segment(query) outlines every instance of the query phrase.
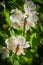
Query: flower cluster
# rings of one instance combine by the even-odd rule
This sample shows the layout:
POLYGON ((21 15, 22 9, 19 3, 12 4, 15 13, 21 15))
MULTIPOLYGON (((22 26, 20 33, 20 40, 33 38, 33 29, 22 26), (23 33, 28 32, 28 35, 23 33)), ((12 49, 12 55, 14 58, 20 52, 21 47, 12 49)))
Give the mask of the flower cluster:
POLYGON ((21 11, 16 8, 17 9, 13 9, 12 8, 11 13, 15 13, 11 15, 10 18, 11 22, 11 26, 16 29, 23 26, 23 15, 21 11))
POLYGON ((19 10, 16 8, 17 9, 13 9, 12 8, 11 13, 13 13, 10 17, 11 22, 11 26, 16 29, 20 27, 23 27, 25 22, 25 34, 30 28, 31 27, 35 26, 35 25, 38 20, 38 15, 37 17, 38 13, 36 10, 36 5, 31 1, 27 1, 26 3, 25 1, 24 8, 25 13, 23 13, 19 10), (25 19, 26 19, 26 20, 25 21, 25 19))
POLYGON ((16 36, 18 37, 11 36, 11 37, 5 40, 5 42, 7 46, 8 47, 3 47, 0 49, 0 53, 2 53, 2 57, 4 58, 9 57, 9 54, 10 50, 15 54, 16 53, 18 55, 24 54, 22 55, 26 54, 24 53, 24 49, 30 47, 28 40, 27 42, 26 39, 22 36, 16 36))
MULTIPOLYGON (((9 25, 15 29, 17 29, 23 27, 24 28, 24 32, 27 33, 27 31, 32 27, 36 25, 34 24, 36 24, 38 20, 38 15, 37 17, 38 13, 36 10, 36 5, 31 1, 27 1, 26 3, 25 1, 24 8, 25 13, 24 13, 20 10, 16 8, 17 9, 12 9, 10 13, 11 13, 10 17, 11 23, 11 25, 9 25)), ((26 39, 22 36, 18 36, 14 37, 16 36, 11 36, 11 37, 5 40, 6 46, 7 47, 2 47, 0 50, 0 55, 1 53, 3 58, 9 57, 9 54, 11 50, 14 54, 21 55, 21 54, 25 55, 24 49, 30 47, 29 42, 30 41, 26 41, 26 39)), ((6 27, 5 24, 4 27, 6 27)), ((2 5, 3 5, 3 4, 2 3, 2 5)))

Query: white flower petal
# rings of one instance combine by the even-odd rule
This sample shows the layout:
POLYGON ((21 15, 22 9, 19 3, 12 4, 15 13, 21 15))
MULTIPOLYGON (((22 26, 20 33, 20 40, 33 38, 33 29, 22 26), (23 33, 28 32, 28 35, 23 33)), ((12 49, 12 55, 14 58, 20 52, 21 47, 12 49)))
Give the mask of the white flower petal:
POLYGON ((3 60, 4 59, 9 57, 9 53, 3 53, 2 56, 3 60))
POLYGON ((27 40, 22 36, 17 36, 17 40, 22 43, 23 43, 27 40))
POLYGON ((36 15, 32 15, 34 16, 29 16, 27 19, 27 21, 31 23, 31 22, 35 23, 33 22, 37 22, 38 18, 36 15))
POLYGON ((12 13, 13 12, 15 13, 11 15, 10 18, 11 22, 11 26, 14 28, 21 27, 23 24, 22 25, 24 16, 22 12, 16 8, 17 9, 14 9, 10 12, 12 13), (16 22, 16 26, 15 24, 16 22))
POLYGON ((11 37, 10 38, 5 40, 6 45, 7 43, 7 48, 10 50, 14 49, 12 48, 16 49, 14 47, 18 44, 14 44, 16 43, 15 37, 13 36, 11 37))
POLYGON ((6 7, 4 1, 0 3, 4 8, 6 7))
POLYGON ((19 15, 12 14, 10 17, 10 19, 12 23, 16 22, 20 22, 19 18, 20 20, 19 15), (17 19, 17 17, 18 17, 18 18, 17 19))
POLYGON ((40 14, 36 11, 34 10, 29 12, 29 16, 32 16, 40 14))
POLYGON ((22 48, 28 48, 29 47, 29 43, 28 45, 29 42, 26 42, 26 39, 22 36, 17 36, 16 38, 12 36, 8 39, 7 38, 6 45, 7 43, 7 48, 13 52, 18 54, 16 55, 20 55, 23 54, 24 56, 25 52, 24 54, 24 49, 22 48))
POLYGON ((15 9, 12 9, 10 13, 14 13, 15 11, 15 9))
POLYGON ((30 47, 29 42, 25 42, 25 44, 23 48, 27 48, 30 47))
POLYGON ((24 5, 24 9, 26 14, 28 14, 31 10, 35 10, 36 9, 36 5, 31 1, 27 1, 24 5))
POLYGON ((18 36, 17 38, 19 46, 23 48, 28 48, 29 47, 29 43, 28 45, 29 42, 26 42, 26 39, 22 36, 18 36))
POLYGON ((4 59, 9 57, 9 51, 6 47, 2 47, 0 50, 0 51, 2 55, 3 60, 4 59))

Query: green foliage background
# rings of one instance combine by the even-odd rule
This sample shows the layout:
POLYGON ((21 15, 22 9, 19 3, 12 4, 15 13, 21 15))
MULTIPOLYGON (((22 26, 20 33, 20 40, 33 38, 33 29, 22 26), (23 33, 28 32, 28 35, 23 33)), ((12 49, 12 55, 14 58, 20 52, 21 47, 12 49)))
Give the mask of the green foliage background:
MULTIPOLYGON (((26 55, 24 56, 20 55, 22 56, 16 56, 16 57, 15 61, 13 65, 43 65, 43 0, 32 0, 37 6, 37 10, 39 13, 39 19, 36 26, 33 28, 32 28, 27 32, 26 36, 26 40, 30 41, 30 49, 29 47, 26 51, 25 49, 26 55)), ((3 24, 11 25, 10 24, 10 17, 9 19, 11 9, 16 8, 16 7, 21 10, 23 11, 21 12, 24 12, 23 7, 24 2, 25 4, 25 0, 4 0, 5 2, 6 7, 4 10, 3 6, 0 5, 0 49, 2 46, 6 46, 5 41, 5 39, 11 36, 11 35, 16 35, 14 36, 18 35, 22 35, 23 30, 22 32, 21 29, 17 30, 12 29, 14 28, 10 28, 8 27, 7 29, 3 29, 3 24), (15 34, 15 33, 16 33, 17 34, 15 34)), ((13 61, 14 54, 10 53, 10 57, 9 58, 4 60, 4 58, 3 60, 0 54, 0 65, 12 65, 12 61, 13 61)), ((0 0, 1 3, 3 0, 0 0)))

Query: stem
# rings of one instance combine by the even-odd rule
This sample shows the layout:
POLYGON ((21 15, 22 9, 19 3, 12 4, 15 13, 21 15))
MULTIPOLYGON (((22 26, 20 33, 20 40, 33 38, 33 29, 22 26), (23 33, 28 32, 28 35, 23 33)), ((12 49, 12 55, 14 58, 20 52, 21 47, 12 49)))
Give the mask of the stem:
POLYGON ((23 36, 27 35, 26 34, 25 31, 25 27, 27 20, 26 22, 26 18, 25 16, 24 23, 24 27, 23 36))
POLYGON ((16 54, 15 52, 14 56, 12 65, 14 64, 14 60, 16 59, 16 54))
POLYGON ((12 64, 14 64, 14 60, 16 59, 16 55, 19 45, 18 45, 16 49, 16 51, 14 55, 13 62, 12 64))

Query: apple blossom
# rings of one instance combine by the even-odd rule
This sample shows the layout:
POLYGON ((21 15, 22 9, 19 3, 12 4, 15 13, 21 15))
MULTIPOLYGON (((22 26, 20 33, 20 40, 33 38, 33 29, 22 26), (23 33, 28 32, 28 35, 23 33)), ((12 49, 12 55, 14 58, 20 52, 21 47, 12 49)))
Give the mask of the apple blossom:
POLYGON ((22 36, 16 36, 18 37, 11 36, 10 38, 5 40, 6 45, 7 43, 7 48, 18 55, 24 54, 22 55, 26 54, 24 52, 24 48, 26 48, 30 47, 28 40, 27 42, 26 39, 22 36))

